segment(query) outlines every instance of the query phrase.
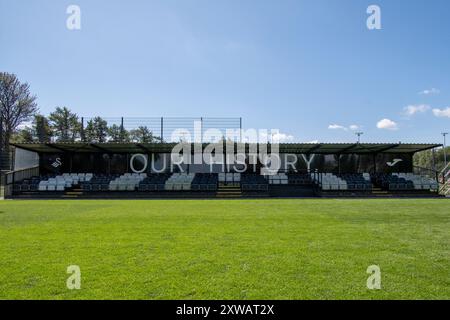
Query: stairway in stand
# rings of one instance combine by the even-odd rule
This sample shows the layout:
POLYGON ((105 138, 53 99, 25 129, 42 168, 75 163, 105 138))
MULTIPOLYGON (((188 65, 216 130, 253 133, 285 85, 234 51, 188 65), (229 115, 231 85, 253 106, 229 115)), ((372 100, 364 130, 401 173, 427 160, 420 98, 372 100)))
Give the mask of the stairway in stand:
POLYGON ((388 192, 389 191, 383 190, 382 189, 382 188, 372 185, 372 195, 376 197, 388 197, 393 195, 388 192))
POLYGON ((83 193, 82 189, 76 188, 75 188, 70 191, 65 191, 63 195, 62 194, 62 198, 69 199, 75 199, 82 195, 83 195, 83 193))
POLYGON ((218 190, 216 194, 217 199, 218 198, 240 198, 242 195, 241 189, 239 185, 233 185, 219 184, 218 190))

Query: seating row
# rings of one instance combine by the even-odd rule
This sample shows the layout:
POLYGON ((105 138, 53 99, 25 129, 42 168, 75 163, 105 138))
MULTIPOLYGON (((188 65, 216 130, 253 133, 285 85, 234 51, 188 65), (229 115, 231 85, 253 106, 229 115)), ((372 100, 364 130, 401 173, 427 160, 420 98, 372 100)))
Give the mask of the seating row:
POLYGON ((64 174, 49 178, 47 180, 41 179, 38 185, 38 191, 63 191, 67 188, 70 188, 75 185, 79 184, 80 181, 90 181, 94 175, 91 173, 71 173, 73 174, 64 173, 64 174))
POLYGON ((241 190, 244 191, 268 191, 268 187, 269 185, 268 181, 264 176, 256 174, 243 174, 241 178, 241 190))
POLYGON ((239 184, 241 181, 241 174, 239 173, 219 173, 218 176, 218 181, 219 183, 228 184, 239 184))
MULTIPOLYGON (((395 173, 391 175, 398 177, 400 179, 404 179, 408 182, 412 182, 413 186, 415 190, 430 190, 434 191, 438 190, 439 186, 437 181, 431 178, 426 177, 422 176, 416 175, 413 173, 401 173, 395 174, 395 173)), ((389 187, 394 189, 399 186, 397 186, 393 185, 389 187)))

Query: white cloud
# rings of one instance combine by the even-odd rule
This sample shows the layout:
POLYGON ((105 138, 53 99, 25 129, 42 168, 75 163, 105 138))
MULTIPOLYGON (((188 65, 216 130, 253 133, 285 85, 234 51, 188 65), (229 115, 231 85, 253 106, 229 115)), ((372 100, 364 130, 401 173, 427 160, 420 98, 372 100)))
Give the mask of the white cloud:
POLYGON ((319 140, 314 140, 310 141, 306 142, 306 143, 311 144, 318 144, 319 142, 319 140))
POLYGON ((253 138, 247 139, 243 139, 248 143, 256 142, 261 143, 269 142, 276 143, 285 143, 294 141, 294 136, 289 134, 278 132, 267 132, 261 131, 256 138, 256 140, 253 138))
POLYGON ((281 143, 288 142, 292 142, 294 140, 294 136, 292 135, 281 133, 277 133, 272 136, 272 140, 275 142, 279 142, 281 143))
POLYGON ((379 129, 396 130, 398 129, 398 127, 397 123, 389 119, 381 119, 377 124, 377 128, 379 129))
POLYGON ((427 89, 420 92, 419 93, 419 94, 424 95, 436 95, 440 93, 440 90, 435 88, 430 88, 432 89, 427 89))
POLYGON ((450 118, 450 107, 445 108, 447 109, 437 109, 437 108, 432 110, 433 114, 437 117, 446 117, 450 118))
POLYGON ((361 127, 357 125, 353 124, 348 127, 337 124, 332 124, 328 126, 328 129, 333 130, 342 130, 346 131, 350 130, 354 131, 360 129, 361 127))
POLYGON ((335 124, 331 124, 333 125, 329 125, 328 128, 328 129, 335 130, 347 130, 347 128, 341 125, 335 124))
POLYGON ((423 104, 421 105, 409 105, 405 107, 404 108, 404 112, 406 115, 411 116, 417 113, 423 113, 429 110, 431 106, 423 104))

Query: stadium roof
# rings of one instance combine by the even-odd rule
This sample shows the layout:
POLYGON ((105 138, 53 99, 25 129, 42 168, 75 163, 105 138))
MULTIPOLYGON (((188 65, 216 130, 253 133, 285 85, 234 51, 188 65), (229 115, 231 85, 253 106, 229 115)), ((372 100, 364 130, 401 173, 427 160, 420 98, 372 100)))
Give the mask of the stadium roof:
MULTIPOLYGON (((414 153, 442 146, 441 144, 420 144, 398 143, 281 143, 279 146, 279 153, 308 154, 363 154, 386 153, 414 153)), ((59 153, 63 152, 78 153, 170 153, 176 144, 172 143, 95 143, 73 142, 61 142, 59 143, 12 143, 11 145, 19 148, 40 153, 59 153)), ((249 144, 245 144, 248 150, 249 144)))

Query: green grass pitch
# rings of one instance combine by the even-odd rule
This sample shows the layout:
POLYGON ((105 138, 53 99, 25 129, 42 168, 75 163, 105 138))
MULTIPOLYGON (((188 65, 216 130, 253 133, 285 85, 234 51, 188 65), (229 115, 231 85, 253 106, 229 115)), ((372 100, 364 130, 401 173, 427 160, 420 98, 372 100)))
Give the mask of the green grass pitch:
POLYGON ((444 199, 416 200, 409 199, 383 200, 333 200, 269 199, 265 200, 135 200, 8 201, 0 201, 0 299, 439 299, 450 299, 450 202, 444 199), (378 265, 381 269, 381 290, 369 290, 365 284, 369 275, 365 272, 369 265, 378 265), (66 285, 68 265, 78 265, 81 270, 81 290, 68 290, 66 285))

